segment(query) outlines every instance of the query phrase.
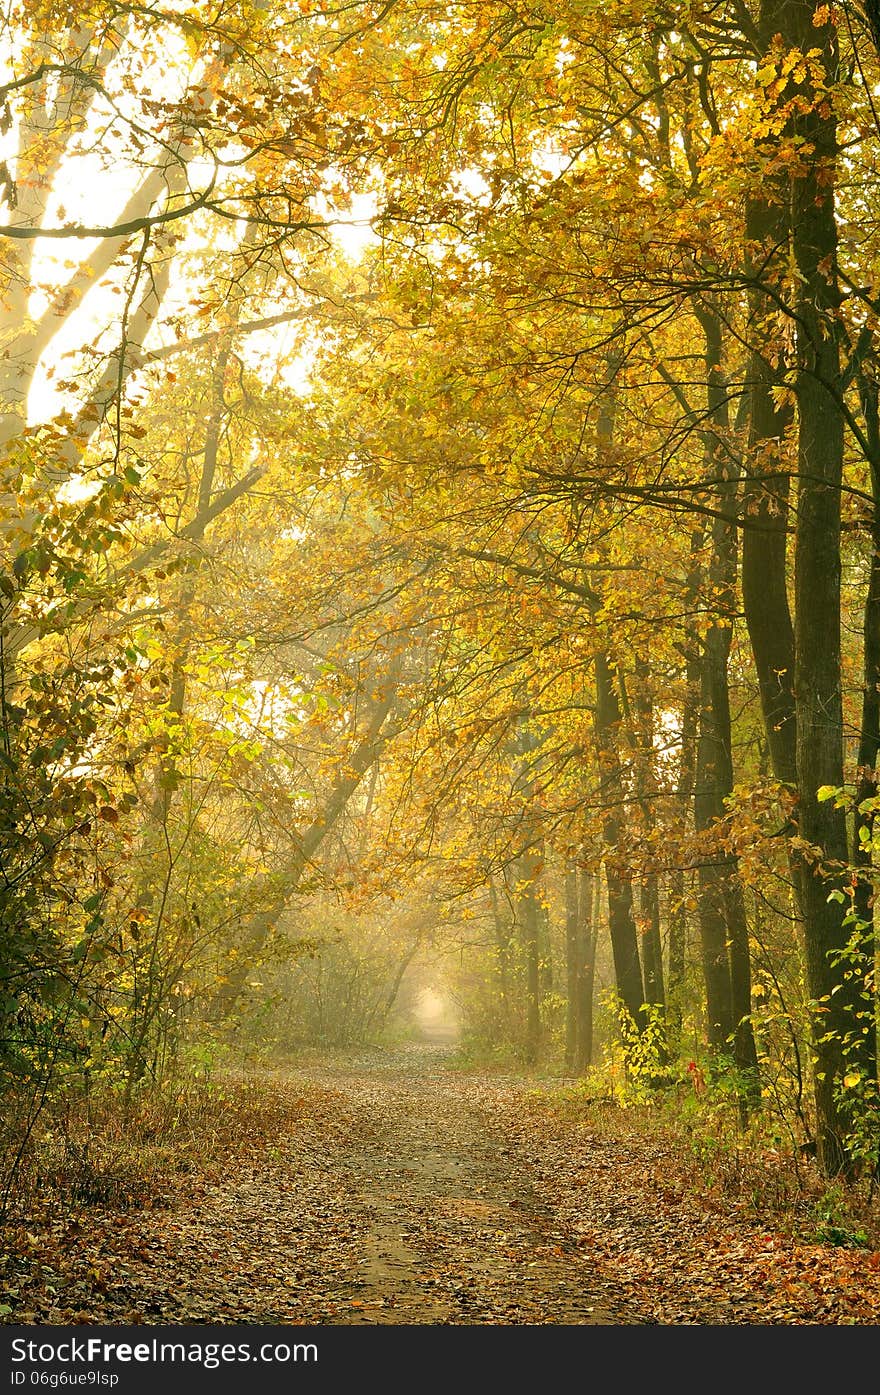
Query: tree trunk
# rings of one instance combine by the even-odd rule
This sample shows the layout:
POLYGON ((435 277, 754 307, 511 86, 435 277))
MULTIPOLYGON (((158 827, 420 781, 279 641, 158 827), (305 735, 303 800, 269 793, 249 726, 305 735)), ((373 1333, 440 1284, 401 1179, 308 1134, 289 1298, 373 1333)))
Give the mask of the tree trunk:
MULTIPOLYGON (((774 777, 793 792, 796 788, 796 719, 794 695, 794 635, 787 590, 787 538, 789 522, 789 471, 784 442, 792 423, 792 406, 774 398, 774 388, 782 388, 787 364, 780 339, 778 303, 787 273, 791 217, 786 172, 769 175, 762 170, 758 189, 747 195, 745 212, 746 264, 750 280, 748 385, 750 400, 748 467, 742 496, 742 595, 774 777)), ((761 0, 757 22, 759 59, 770 48, 774 35, 782 30, 791 0, 761 0)), ((768 137, 768 143, 775 147, 776 137, 768 137)))
MULTIPOLYGON (((654 851, 655 822, 654 799, 656 776, 654 753, 654 717, 648 664, 643 659, 635 659, 635 675, 634 720, 632 724, 633 750, 636 767, 636 784, 643 823, 643 836, 649 867, 642 874, 639 891, 639 913, 641 925, 641 950, 646 1004, 665 1009, 658 875, 650 863, 656 855, 654 851)), ((621 677, 621 697, 626 703, 626 688, 621 677)))
POLYGON ((581 926, 579 888, 580 881, 578 865, 574 859, 568 858, 565 868, 565 938, 566 960, 566 999, 565 1064, 570 1071, 574 1068, 578 1046, 578 1015, 581 971, 581 926))
POLYGON ((503 916, 494 879, 489 878, 489 888, 496 953, 496 966, 501 1004, 501 1018, 505 1032, 509 1037, 511 1028, 511 921, 503 916))
POLYGON ((536 848, 525 850, 519 861, 518 874, 519 887, 517 896, 518 917, 526 980, 526 1015, 524 1045, 524 1060, 529 1067, 537 1064, 540 1055, 541 1035, 540 1006, 541 1002, 540 893, 539 881, 543 865, 543 856, 536 848))
MULTIPOLYGON (((297 889, 308 865, 325 838, 342 814, 350 798, 366 773, 378 759, 390 735, 388 720, 396 704, 400 660, 394 660, 363 735, 351 755, 340 763, 340 770, 321 809, 299 840, 296 850, 283 876, 280 891, 276 891, 267 907, 251 919, 236 957, 230 961, 225 975, 213 997, 207 1013, 208 1020, 218 1025, 228 1019, 277 921, 284 912, 297 889)), ((255 886, 253 899, 259 899, 260 883, 255 886)))
MULTIPOLYGON (((873 1080, 876 1076, 862 977, 849 971, 844 956, 849 936, 843 899, 828 899, 841 886, 848 853, 844 811, 832 800, 818 798, 822 786, 843 786, 843 728, 840 655, 840 500, 844 447, 844 423, 839 403, 842 392, 838 330, 834 321, 839 304, 835 202, 837 131, 834 110, 820 92, 807 90, 813 108, 798 119, 799 132, 813 152, 792 182, 792 243, 798 273, 797 390, 799 421, 795 588, 795 688, 797 707, 797 761, 800 837, 810 848, 803 852, 802 898, 808 987, 814 1004, 814 1082, 819 1162, 828 1176, 852 1171, 847 1135, 851 1122, 843 1097, 843 1078, 853 1070, 873 1080)), ((794 14, 791 32, 784 35, 794 46, 819 50, 827 84, 836 81, 839 54, 834 23, 814 26, 812 4, 800 4, 794 14)))
MULTIPOLYGON (((785 301, 791 230, 790 178, 787 166, 780 170, 761 170, 757 190, 747 196, 745 214, 745 259, 749 280, 749 425, 748 462, 742 497, 742 600, 759 689, 762 715, 773 775, 788 794, 792 832, 796 832, 797 760, 797 717, 794 688, 795 640, 788 595, 787 540, 790 527, 790 462, 787 441, 794 419, 792 403, 784 396, 789 357, 781 332, 779 306, 785 301)), ((760 0, 756 29, 756 58, 763 60, 772 47, 774 36, 790 27, 790 9, 804 0, 760 0)), ((795 907, 800 916, 802 864, 792 852, 788 856, 795 907)), ((772 134, 757 149, 774 157, 778 136, 772 134)))
POLYGON ((548 905, 542 895, 538 903, 538 936, 540 961, 540 982, 542 995, 551 994, 554 988, 554 977, 552 932, 548 905))
POLYGON ((737 473, 724 442, 729 428, 727 389, 722 368, 723 343, 720 317, 706 306, 697 312, 705 337, 708 426, 704 434, 706 478, 716 480, 716 513, 710 533, 711 546, 706 578, 716 615, 704 639, 701 667, 701 694, 694 815, 697 832, 704 835, 704 860, 699 870, 699 919, 709 1042, 715 1054, 733 1053, 737 1066, 750 1080, 742 1098, 757 1098, 757 1054, 750 1020, 751 990, 748 930, 737 859, 722 847, 723 822, 734 783, 728 668, 734 618, 736 613, 737 539, 735 524, 737 473))
POLYGON ((580 867, 575 859, 569 859, 566 865, 565 883, 567 996, 565 1061, 569 1069, 580 1074, 592 1063, 593 1037, 593 998, 595 975, 596 930, 598 925, 598 910, 593 911, 594 878, 586 868, 580 867))
POLYGON ((628 855, 623 847, 624 815, 624 788, 619 749, 620 712, 609 661, 605 653, 598 653, 595 662, 597 699, 595 724, 604 816, 603 833, 608 904, 608 917, 617 991, 620 1002, 640 1030, 644 1027, 643 1005, 645 1001, 637 932, 633 912, 632 877, 628 864, 628 855))
POLYGON ((577 1028, 577 1046, 574 1065, 576 1073, 583 1073, 593 1062, 593 1014, 597 942, 600 919, 600 879, 584 868, 580 874, 579 901, 579 932, 581 958, 578 989, 577 1028))
POLYGON ((725 787, 729 791, 733 781, 725 778, 730 767, 730 717, 727 681, 728 630, 716 622, 706 634, 701 665, 701 696, 694 805, 695 828, 698 834, 706 836, 698 873, 699 881, 698 916, 702 968, 706 995, 708 1044, 717 1055, 729 1051, 734 1029, 732 993, 728 955, 724 887, 730 871, 730 859, 721 852, 717 838, 711 836, 725 812, 723 798, 725 787))
POLYGON ((645 999, 648 1004, 660 1008, 665 1008, 662 961, 661 924, 658 876, 653 872, 643 879, 640 888, 640 915, 643 925, 641 941, 644 970, 645 999))
MULTIPOLYGON (((852 861, 858 870, 854 894, 854 910, 863 935, 860 970, 867 983, 876 982, 876 945, 872 845, 876 820, 875 810, 861 807, 865 802, 876 799, 878 791, 878 758, 880 754, 880 413, 878 409, 878 388, 876 382, 863 377, 860 386, 872 487, 873 509, 870 532, 871 552, 863 616, 863 688, 854 819, 852 861)), ((867 993, 869 1015, 865 1023, 868 1054, 876 1060, 876 1017, 867 993)))
MULTIPOLYGON (((701 657, 698 636, 689 629, 686 636, 685 663, 685 688, 681 712, 679 769, 676 790, 676 804, 679 839, 683 841, 690 820, 695 781, 696 753, 700 698, 701 657)), ((671 1035, 670 1046, 675 1050, 681 1030, 687 950, 687 911, 685 901, 685 875, 681 865, 672 869, 669 881, 668 1009, 667 1020, 671 1035)), ((703 532, 696 530, 691 535, 691 561, 686 594, 688 611, 695 609, 699 590, 699 568, 696 560, 703 543, 703 532)))

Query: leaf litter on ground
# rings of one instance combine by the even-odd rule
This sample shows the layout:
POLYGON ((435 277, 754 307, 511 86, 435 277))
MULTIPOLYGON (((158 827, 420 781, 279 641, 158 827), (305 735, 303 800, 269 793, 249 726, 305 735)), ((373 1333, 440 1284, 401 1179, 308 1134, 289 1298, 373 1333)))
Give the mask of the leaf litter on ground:
POLYGON ((6 1226, 0 1263, 0 1314, 6 1323, 287 1324, 876 1324, 880 1319, 880 1250, 808 1242, 720 1193, 700 1188, 693 1168, 662 1130, 645 1128, 625 1110, 558 1111, 530 1077, 447 1070, 435 1053, 415 1051, 311 1060, 290 1069, 252 1073, 231 1087, 222 1126, 170 1158, 149 1195, 132 1204, 84 1204, 61 1210, 36 1206, 6 1226))

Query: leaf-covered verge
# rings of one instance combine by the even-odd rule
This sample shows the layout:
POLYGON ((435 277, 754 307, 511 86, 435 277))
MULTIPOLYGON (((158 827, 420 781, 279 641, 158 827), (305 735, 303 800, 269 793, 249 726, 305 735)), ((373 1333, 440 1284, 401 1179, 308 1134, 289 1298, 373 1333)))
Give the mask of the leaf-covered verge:
POLYGON ((174 1118, 162 1121, 163 1147, 150 1147, 159 1121, 146 1113, 134 1123, 140 1149, 124 1160, 112 1151, 118 1136, 108 1119, 95 1121, 91 1170, 56 1164, 27 1212, 4 1232, 2 1265, 5 1322, 288 1323, 874 1324, 880 1320, 880 1254, 874 1213, 843 1208, 814 1173, 802 1169, 796 1205, 783 1158, 718 1152, 711 1168, 694 1152, 709 1132, 694 1118, 691 1141, 649 1106, 622 1107, 537 1077, 439 1070, 434 1060, 412 1051, 395 1055, 338 1056, 228 1084, 215 1094, 179 1098, 174 1118), (823 1203, 840 1228, 872 1225, 856 1246, 818 1235, 823 1203))

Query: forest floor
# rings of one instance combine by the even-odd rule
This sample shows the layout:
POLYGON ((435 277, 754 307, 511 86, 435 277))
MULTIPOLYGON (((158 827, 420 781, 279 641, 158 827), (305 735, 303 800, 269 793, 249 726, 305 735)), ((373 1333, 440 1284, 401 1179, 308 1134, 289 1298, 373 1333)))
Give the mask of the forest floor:
POLYGON ((248 1090, 272 1099, 269 1128, 244 1114, 226 1149, 196 1148, 141 1205, 91 1204, 24 1217, 0 1239, 0 1312, 7 1323, 302 1324, 875 1324, 880 1323, 880 1250, 815 1243, 769 1223, 736 1198, 701 1189, 664 1131, 640 1128, 633 1111, 598 1105, 573 1117, 555 1107, 536 1079, 449 1069, 442 1052, 417 1050, 322 1059, 249 1078, 248 1090))

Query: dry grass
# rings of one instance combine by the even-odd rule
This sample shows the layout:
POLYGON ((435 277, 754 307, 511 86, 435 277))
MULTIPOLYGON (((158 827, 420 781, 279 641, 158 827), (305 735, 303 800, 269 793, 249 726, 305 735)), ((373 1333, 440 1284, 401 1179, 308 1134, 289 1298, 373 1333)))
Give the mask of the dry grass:
POLYGON ((8 1190, 7 1216, 38 1215, 45 1219, 84 1207, 105 1206, 120 1210, 167 1205, 175 1188, 196 1167, 203 1173, 251 1144, 255 1147, 278 1135, 298 1101, 279 1084, 268 1090, 266 1082, 229 1078, 216 1083, 185 1083, 163 1091, 143 1091, 126 1112, 119 1095, 111 1091, 72 1094, 45 1107, 29 1134, 27 1114, 7 1118, 0 1157, 0 1173, 8 1190))
POLYGON ((581 1083, 540 1092, 542 1104, 565 1119, 588 1121, 592 1131, 608 1138, 630 1141, 653 1136, 663 1140, 669 1165, 675 1169, 677 1181, 718 1209, 733 1208, 800 1241, 880 1249, 880 1188, 868 1177, 850 1184, 829 1180, 820 1173, 813 1158, 793 1141, 778 1138, 771 1119, 759 1117, 744 1131, 733 1107, 685 1099, 621 1106, 581 1083))

